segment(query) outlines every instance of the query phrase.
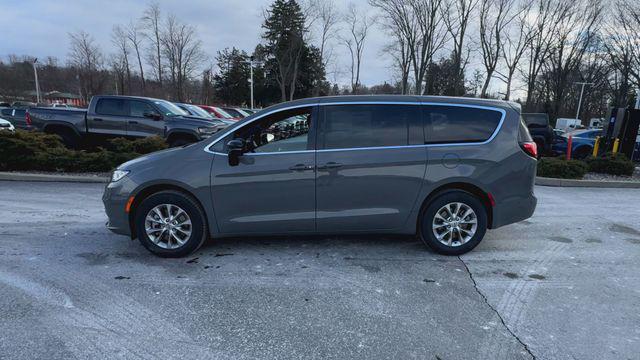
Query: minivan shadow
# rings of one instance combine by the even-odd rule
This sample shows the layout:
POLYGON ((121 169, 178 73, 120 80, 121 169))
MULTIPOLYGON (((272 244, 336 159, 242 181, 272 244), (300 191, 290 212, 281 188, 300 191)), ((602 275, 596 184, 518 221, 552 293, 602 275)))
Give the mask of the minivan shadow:
POLYGON ((216 238, 207 241, 199 251, 217 251, 221 249, 238 251, 247 250, 255 251, 261 248, 266 249, 285 248, 291 251, 297 248, 309 250, 311 248, 319 250, 336 251, 347 248, 358 248, 374 250, 399 251, 412 251, 433 253, 417 237, 409 235, 382 235, 361 234, 357 235, 294 235, 272 236, 251 236, 216 238))

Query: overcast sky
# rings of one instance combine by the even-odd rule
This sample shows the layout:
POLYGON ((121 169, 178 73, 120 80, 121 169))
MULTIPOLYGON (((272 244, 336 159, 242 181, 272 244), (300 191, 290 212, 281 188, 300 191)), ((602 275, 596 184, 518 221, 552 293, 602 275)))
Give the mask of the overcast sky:
MULTIPOLYGON (((64 0, 60 1, 42 0, 0 0, 2 16, 0 23, 0 56, 4 59, 10 54, 35 56, 39 57, 54 56, 65 62, 69 46, 68 33, 83 30, 91 34, 106 54, 114 52, 110 37, 112 27, 117 24, 125 24, 140 17, 149 1, 141 0, 64 0)), ((161 0, 159 3, 164 14, 173 13, 180 19, 196 27, 206 53, 212 57, 221 49, 234 46, 251 52, 260 40, 262 17, 263 10, 267 8, 272 0, 161 0)), ((362 84, 371 85, 393 80, 389 56, 382 54, 382 50, 389 40, 379 26, 375 26, 371 29, 366 45, 361 74, 362 84)), ((328 72, 332 73, 336 68, 340 70, 337 77, 329 73, 328 80, 345 84, 349 83, 348 66, 350 59, 346 48, 336 42, 334 53, 337 66, 330 66, 328 72)), ((363 9, 371 10, 367 5, 366 0, 353 0, 352 2, 363 9)), ((346 1, 335 0, 336 4, 346 7, 346 1)))

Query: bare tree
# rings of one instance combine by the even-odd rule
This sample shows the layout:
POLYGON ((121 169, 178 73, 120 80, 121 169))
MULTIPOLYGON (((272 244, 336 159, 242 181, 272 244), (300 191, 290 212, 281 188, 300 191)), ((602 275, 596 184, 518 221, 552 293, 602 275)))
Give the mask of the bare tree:
POLYGON ((609 63, 616 72, 614 80, 616 92, 612 98, 614 106, 627 106, 631 97, 631 87, 640 88, 640 43, 638 33, 638 28, 640 28, 640 5, 636 1, 628 0, 619 0, 615 4, 612 10, 608 24, 604 28, 604 32, 607 40, 604 44, 609 63))
MULTIPOLYGON (((116 62, 121 64, 124 75, 124 80, 127 82, 122 82, 120 90, 122 94, 129 94, 131 86, 131 72, 129 64, 129 44, 126 31, 119 25, 115 25, 112 30, 111 39, 118 52, 117 58, 116 62)), ((114 60, 111 61, 114 63, 114 60)))
POLYGON ((452 39, 453 44, 452 55, 453 65, 457 72, 457 79, 455 79, 458 89, 456 95, 464 95, 464 73, 468 60, 469 52, 466 46, 467 32, 471 17, 480 0, 447 0, 446 6, 442 6, 442 17, 448 31, 452 39))
POLYGON ((440 14, 443 7, 444 0, 410 0, 411 8, 415 15, 418 31, 416 40, 411 51, 411 58, 416 84, 416 93, 423 94, 424 90, 423 84, 430 65, 432 64, 435 53, 443 47, 447 38, 447 29, 443 20, 440 14))
POLYGON ((145 83, 144 70, 141 57, 141 53, 143 34, 140 27, 141 23, 132 22, 129 23, 127 30, 127 36, 128 40, 132 45, 135 52, 138 64, 141 81, 141 92, 144 96, 146 84, 145 83))
POLYGON ((408 94, 410 90, 409 87, 409 76, 411 68, 411 55, 405 38, 397 34, 395 36, 395 41, 383 49, 383 54, 390 54, 393 60, 393 66, 400 75, 400 94, 408 94))
POLYGON ((553 48, 556 25, 562 22, 570 14, 572 0, 535 0, 527 25, 532 35, 526 50, 527 59, 527 66, 523 71, 526 84, 527 97, 525 106, 529 111, 533 111, 532 107, 536 100, 536 86, 539 82, 539 76, 553 48))
POLYGON ((570 4, 567 14, 562 23, 555 24, 555 30, 553 46, 545 66, 547 71, 550 75, 550 85, 553 115, 557 115, 561 108, 566 93, 571 85, 570 76, 578 70, 587 52, 592 46, 597 37, 596 29, 602 18, 602 5, 601 0, 573 0, 570 4))
POLYGON ((418 24, 414 13, 411 8, 409 0, 369 0, 370 5, 380 10, 384 21, 382 25, 392 36, 393 41, 385 50, 390 53, 394 60, 394 66, 400 71, 401 93, 406 94, 409 90, 409 76, 411 68, 412 54, 416 46, 418 34, 418 24))
POLYGON ((335 37, 335 27, 339 24, 340 18, 337 8, 333 0, 311 0, 310 2, 312 9, 311 15, 317 19, 320 37, 319 45, 321 60, 324 66, 327 67, 329 62, 331 61, 332 49, 329 42, 335 37))
POLYGON ((360 72, 365 42, 372 19, 365 13, 360 12, 353 3, 350 3, 348 9, 347 14, 345 14, 344 21, 346 23, 348 31, 348 35, 343 38, 343 42, 348 49, 351 57, 351 86, 353 94, 357 94, 360 86, 360 72))
POLYGON ((173 16, 169 16, 166 20, 161 38, 162 52, 167 61, 167 67, 169 72, 173 99, 180 101, 185 101, 187 82, 191 79, 205 59, 205 55, 202 49, 201 41, 196 36, 195 28, 189 25, 182 23, 173 16))
POLYGON ((487 97, 487 91, 498 63, 499 58, 502 54, 504 43, 505 31, 507 27, 518 14, 514 14, 514 8, 515 0, 481 0, 479 19, 480 25, 479 35, 481 48, 482 60, 486 74, 485 80, 481 92, 481 97, 487 97))
MULTIPOLYGON (((335 4, 334 0, 311 0, 309 3, 310 8, 309 13, 310 17, 315 18, 317 28, 319 33, 319 39, 320 61, 325 69, 328 68, 333 56, 333 47, 331 46, 331 42, 335 37, 335 30, 340 20, 340 17, 335 4)), ((317 83, 314 89, 314 96, 318 96, 320 91, 320 87, 317 83)))
POLYGON ((103 69, 104 61, 103 55, 100 49, 95 43, 93 37, 86 32, 69 33, 70 41, 69 63, 77 69, 82 95, 86 102, 92 96, 100 92, 104 84, 104 78, 100 72, 103 69))
POLYGON ((502 71, 496 70, 496 75, 506 84, 505 96, 505 100, 510 100, 512 85, 516 71, 535 34, 535 29, 527 24, 530 17, 532 3, 530 0, 526 0, 520 4, 521 8, 518 12, 517 18, 508 26, 501 52, 501 56, 505 66, 506 70, 502 71))
POLYGON ((125 93, 126 85, 126 78, 127 74, 125 62, 124 58, 122 53, 114 53, 109 58, 109 64, 111 67, 111 71, 115 78, 115 93, 119 95, 125 93))
POLYGON ((163 64, 161 54, 162 42, 161 35, 162 37, 161 12, 158 2, 154 2, 149 5, 145 11, 141 20, 148 30, 145 34, 151 43, 151 49, 148 58, 150 63, 154 69, 155 75, 160 87, 162 87, 163 77, 163 64))

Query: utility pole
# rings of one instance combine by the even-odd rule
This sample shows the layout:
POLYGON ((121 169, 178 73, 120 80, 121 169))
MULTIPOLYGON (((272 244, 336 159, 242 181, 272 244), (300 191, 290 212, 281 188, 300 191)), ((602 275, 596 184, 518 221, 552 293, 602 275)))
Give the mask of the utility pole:
POLYGON ((252 55, 250 58, 250 86, 251 86, 250 90, 251 106, 251 110, 255 109, 254 108, 254 88, 253 69, 253 64, 254 58, 252 55))
POLYGON ((579 119, 579 116, 582 102, 585 85, 593 85, 593 83, 583 82, 575 82, 575 84, 581 85, 581 89, 578 106, 575 118, 576 120, 579 119))
POLYGON ((37 103, 41 103, 41 99, 40 92, 38 77, 36 64, 37 62, 37 58, 34 58, 32 65, 33 65, 35 79, 36 95, 36 99, 37 103))

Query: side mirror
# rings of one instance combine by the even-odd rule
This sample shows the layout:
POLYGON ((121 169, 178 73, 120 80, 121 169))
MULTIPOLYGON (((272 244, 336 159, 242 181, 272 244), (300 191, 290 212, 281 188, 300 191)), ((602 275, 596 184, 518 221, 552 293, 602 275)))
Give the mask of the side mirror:
POLYGON ((159 120, 161 119, 161 115, 157 113, 153 112, 144 112, 143 115, 144 117, 149 118, 155 120, 159 120))
POLYGON ((239 157, 244 153, 245 144, 244 140, 240 139, 234 139, 227 142, 228 152, 228 161, 230 166, 237 166, 239 163, 239 157))

